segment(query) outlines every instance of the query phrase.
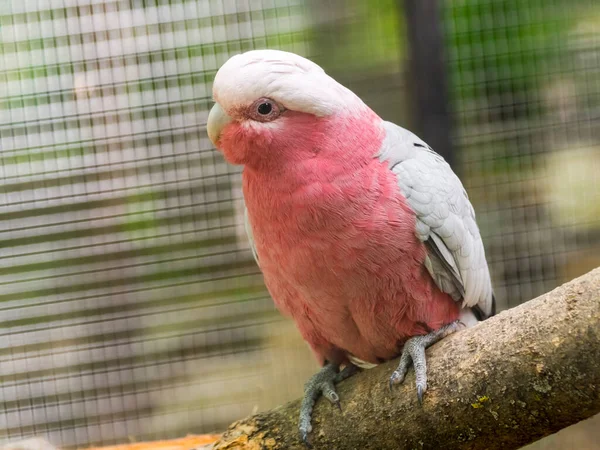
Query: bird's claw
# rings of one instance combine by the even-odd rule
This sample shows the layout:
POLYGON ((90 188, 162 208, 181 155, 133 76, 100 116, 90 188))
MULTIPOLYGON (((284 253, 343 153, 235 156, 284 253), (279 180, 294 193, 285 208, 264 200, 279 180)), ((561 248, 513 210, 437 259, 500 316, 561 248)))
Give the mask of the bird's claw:
POLYGON ((308 435, 309 433, 305 431, 302 431, 301 434, 301 439, 304 444, 307 448, 311 449, 313 448, 308 438, 308 435))
POLYGON ((404 345, 399 364, 397 368, 392 374, 389 380, 390 389, 392 389, 393 385, 402 383, 410 365, 414 365, 416 380, 417 398, 420 405, 423 403, 423 396, 427 389, 427 370, 425 350, 446 336, 458 330, 459 322, 456 321, 424 336, 416 336, 407 340, 404 345))
POLYGON ((306 448, 312 448, 312 445, 308 439, 308 432, 306 431, 302 431, 300 434, 300 436, 305 446, 306 444, 306 448))
POLYGON ((393 385, 402 383, 407 369, 402 369, 399 367, 398 369, 394 371, 390 377, 389 382, 390 389, 392 389, 393 385))
POLYGON ((339 396, 335 390, 335 383, 340 382, 357 371, 356 367, 351 365, 345 367, 341 372, 337 373, 337 366, 330 364, 326 364, 321 370, 311 377, 305 385, 304 397, 302 401, 300 412, 299 430, 301 439, 308 448, 312 448, 312 444, 309 441, 309 435, 312 430, 311 419, 313 409, 316 401, 321 395, 328 399, 331 404, 336 406, 342 412, 342 408, 339 396))
POLYGON ((328 399, 330 403, 339 405, 340 401, 340 399, 338 395, 335 391, 335 389, 332 381, 326 381, 322 383, 320 387, 324 397, 328 399))

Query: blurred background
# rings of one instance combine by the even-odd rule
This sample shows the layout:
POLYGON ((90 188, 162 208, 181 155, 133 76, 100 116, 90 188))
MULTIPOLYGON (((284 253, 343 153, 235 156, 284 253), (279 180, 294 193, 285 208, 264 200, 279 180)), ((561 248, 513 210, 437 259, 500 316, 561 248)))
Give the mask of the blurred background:
MULTIPOLYGON (((292 324, 275 311, 249 250, 242 225, 239 169, 227 165, 208 140, 204 126, 211 103, 211 82, 218 68, 233 54, 256 48, 278 48, 308 56, 365 100, 381 116, 417 132, 450 162, 464 183, 477 212, 500 309, 513 307, 600 265, 600 3, 596 0, 75 0, 1 0, 0 13, 0 439, 38 435, 67 448, 224 430, 232 420, 300 396, 304 382, 318 368, 292 324)), ((599 420, 539 443, 537 448, 599 448, 599 420)))

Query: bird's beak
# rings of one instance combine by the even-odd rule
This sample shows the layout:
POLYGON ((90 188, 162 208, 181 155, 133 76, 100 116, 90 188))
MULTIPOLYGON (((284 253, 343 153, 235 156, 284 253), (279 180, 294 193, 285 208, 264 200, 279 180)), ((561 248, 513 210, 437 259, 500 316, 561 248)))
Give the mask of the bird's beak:
POLYGON ((233 120, 221 107, 219 103, 215 103, 209 113, 207 123, 207 133, 209 138, 212 142, 215 147, 218 147, 218 143, 222 129, 229 123, 233 120))

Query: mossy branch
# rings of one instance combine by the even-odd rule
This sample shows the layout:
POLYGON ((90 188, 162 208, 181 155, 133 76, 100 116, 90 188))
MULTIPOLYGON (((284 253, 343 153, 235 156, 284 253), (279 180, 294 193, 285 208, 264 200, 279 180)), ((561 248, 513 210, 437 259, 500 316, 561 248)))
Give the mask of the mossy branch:
MULTIPOLYGON (((403 385, 390 392, 387 381, 398 361, 392 361, 356 375, 338 386, 343 408, 342 414, 322 398, 315 408, 312 441, 315 449, 497 449, 508 450, 520 447, 600 412, 600 269, 597 269, 542 296, 502 313, 472 328, 448 337, 428 350, 428 389, 422 407, 417 402, 412 369, 403 385)), ((215 445, 215 450, 252 449, 306 449, 299 440, 297 429, 299 400, 233 423, 215 445)))

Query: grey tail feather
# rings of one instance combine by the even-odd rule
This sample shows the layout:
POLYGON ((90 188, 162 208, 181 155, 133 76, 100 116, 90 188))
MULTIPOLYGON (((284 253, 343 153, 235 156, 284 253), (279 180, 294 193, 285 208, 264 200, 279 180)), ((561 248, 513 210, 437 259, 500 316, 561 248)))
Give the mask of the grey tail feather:
POLYGON ((492 294, 492 300, 491 311, 489 315, 484 313, 479 306, 475 305, 477 306, 472 307, 472 310, 478 321, 482 321, 486 319, 495 315, 496 313, 496 299, 494 294, 492 294))

